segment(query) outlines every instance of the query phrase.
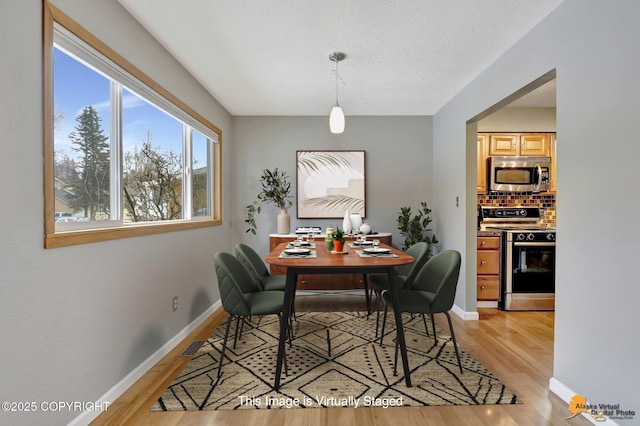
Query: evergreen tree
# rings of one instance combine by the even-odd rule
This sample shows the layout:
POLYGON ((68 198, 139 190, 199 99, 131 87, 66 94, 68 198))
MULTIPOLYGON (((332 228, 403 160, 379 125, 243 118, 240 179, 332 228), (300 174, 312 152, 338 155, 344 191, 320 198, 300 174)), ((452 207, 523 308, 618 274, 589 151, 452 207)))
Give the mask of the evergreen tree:
POLYGON ((72 150, 81 153, 78 159, 79 167, 79 176, 70 186, 74 189, 69 201, 70 206, 75 209, 84 209, 86 216, 91 220, 95 220, 98 212, 108 214, 110 201, 109 196, 110 182, 110 159, 108 138, 101 127, 101 119, 93 106, 86 106, 76 118, 78 124, 69 136, 73 144, 72 150))

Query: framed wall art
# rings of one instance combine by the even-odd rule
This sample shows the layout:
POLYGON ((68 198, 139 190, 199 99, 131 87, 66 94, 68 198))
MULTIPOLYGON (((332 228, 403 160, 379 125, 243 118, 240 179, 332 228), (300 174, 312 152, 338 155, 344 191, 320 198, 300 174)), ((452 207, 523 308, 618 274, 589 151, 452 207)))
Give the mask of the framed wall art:
POLYGON ((296 178, 297 196, 297 218, 343 218, 347 209, 351 214, 358 213, 363 219, 366 215, 366 207, 365 190, 366 184, 365 151, 297 151, 297 174, 296 178))

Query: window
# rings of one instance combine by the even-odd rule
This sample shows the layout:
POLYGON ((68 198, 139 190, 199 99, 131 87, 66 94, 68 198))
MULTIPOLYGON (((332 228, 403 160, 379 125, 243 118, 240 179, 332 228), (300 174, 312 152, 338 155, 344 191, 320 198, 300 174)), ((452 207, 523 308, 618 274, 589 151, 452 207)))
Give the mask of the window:
POLYGON ((45 2, 45 132, 44 136, 45 166, 45 248, 55 247, 221 224, 220 130, 193 111, 51 5, 45 2), (57 17, 64 17, 65 27, 57 22, 57 17))

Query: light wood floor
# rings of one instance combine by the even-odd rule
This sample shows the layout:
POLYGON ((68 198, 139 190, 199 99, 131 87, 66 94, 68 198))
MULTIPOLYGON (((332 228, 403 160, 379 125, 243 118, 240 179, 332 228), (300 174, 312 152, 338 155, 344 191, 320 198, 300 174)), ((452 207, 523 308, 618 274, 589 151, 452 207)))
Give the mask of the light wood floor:
MULTIPOLYGON (((480 321, 463 321, 453 314, 454 330, 459 344, 473 355, 522 400, 524 404, 453 407, 445 406, 431 407, 300 409, 185 412, 149 412, 150 408, 188 361, 187 357, 177 357, 192 340, 205 340, 226 316, 224 312, 215 313, 117 400, 91 424, 96 425, 184 425, 225 425, 229 426, 272 425, 421 425, 585 425, 592 424, 582 417, 565 420, 569 413, 567 404, 548 390, 549 379, 552 375, 554 314, 550 312, 506 312, 495 309, 479 309, 480 321)), ((351 295, 332 295, 328 296, 297 296, 296 311, 363 310, 364 297, 351 295)), ((441 314, 435 316, 437 324, 447 330, 446 318, 441 314)))

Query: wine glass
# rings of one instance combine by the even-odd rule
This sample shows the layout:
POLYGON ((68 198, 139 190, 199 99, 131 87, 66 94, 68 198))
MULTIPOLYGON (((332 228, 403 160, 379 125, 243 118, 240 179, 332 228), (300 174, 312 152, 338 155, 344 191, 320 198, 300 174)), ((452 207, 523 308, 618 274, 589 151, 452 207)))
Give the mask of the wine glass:
POLYGON ((307 236, 307 240, 309 244, 309 245, 313 245, 315 243, 315 239, 314 234, 313 232, 309 232, 307 236))
POLYGON ((380 245, 380 240, 378 239, 373 239, 372 242, 372 244, 374 251, 378 251, 378 249, 380 245))

